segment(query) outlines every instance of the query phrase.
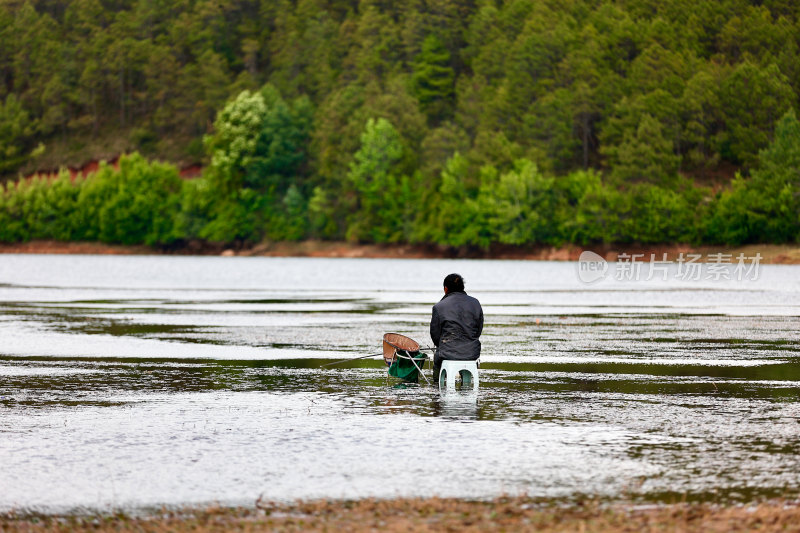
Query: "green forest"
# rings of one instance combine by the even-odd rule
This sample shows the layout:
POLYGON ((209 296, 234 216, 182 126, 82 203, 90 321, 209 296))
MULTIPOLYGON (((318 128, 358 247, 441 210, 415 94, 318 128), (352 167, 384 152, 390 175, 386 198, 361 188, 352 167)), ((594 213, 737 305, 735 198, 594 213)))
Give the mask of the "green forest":
POLYGON ((509 0, 410 0, 399 2, 368 0, 0 0, 0 183, 0 242, 48 239, 167 246, 194 240, 239 244, 316 239, 371 243, 420 243, 462 248, 504 245, 623 243, 779 243, 800 241, 800 125, 795 114, 800 94, 800 4, 790 0, 509 0), (117 167, 105 164, 87 177, 21 177, 34 171, 111 156, 125 152, 117 167), (178 168, 195 162, 204 166, 200 178, 181 179, 178 168))

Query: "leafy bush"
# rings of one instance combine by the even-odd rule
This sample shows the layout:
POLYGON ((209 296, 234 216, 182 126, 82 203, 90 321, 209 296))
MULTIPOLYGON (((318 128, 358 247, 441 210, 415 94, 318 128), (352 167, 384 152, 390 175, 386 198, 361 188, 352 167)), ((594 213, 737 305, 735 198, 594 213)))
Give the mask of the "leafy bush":
POLYGON ((778 122, 774 139, 770 145, 759 153, 759 162, 751 177, 746 178, 738 174, 729 190, 724 191, 718 195, 708 225, 706 240, 734 244, 757 242, 797 242, 800 238, 800 125, 793 110, 789 110, 778 122))
POLYGON ((690 185, 685 192, 652 185, 642 185, 633 187, 627 197, 629 218, 623 221, 625 240, 643 243, 665 243, 696 241, 697 212, 696 208, 699 198, 690 185))
MULTIPOLYGON (((554 178, 544 176, 532 161, 524 159, 516 160, 513 170, 500 174, 492 168, 485 168, 481 174, 482 182, 477 199, 469 204, 475 216, 474 220, 481 221, 485 229, 470 238, 470 243, 486 247, 492 242, 517 245, 532 243, 561 244, 557 215, 564 200, 554 178)), ((480 224, 474 224, 480 228, 480 224)))
POLYGON ((7 187, 0 198, 0 219, 3 223, 0 232, 0 241, 13 242, 34 239, 81 240, 126 244, 167 244, 180 237, 176 225, 176 216, 179 212, 181 184, 176 168, 171 165, 147 161, 138 154, 121 157, 119 170, 103 164, 98 172, 84 179, 71 182, 69 173, 64 172, 55 180, 39 177, 20 181, 7 187))
POLYGON ((119 171, 104 170, 106 175, 98 178, 107 180, 105 190, 109 193, 99 211, 99 237, 102 242, 129 244, 143 243, 149 245, 170 243, 179 237, 175 231, 175 216, 179 212, 181 184, 177 170, 174 166, 155 162, 149 163, 137 153, 133 155, 121 158, 119 171))
POLYGON ((601 178, 600 174, 594 171, 578 171, 560 179, 559 182, 566 194, 567 202, 561 214, 561 234, 565 241, 585 245, 603 242, 616 242, 621 240, 623 236, 620 230, 620 214, 622 210, 623 196, 619 191, 606 185, 601 178))

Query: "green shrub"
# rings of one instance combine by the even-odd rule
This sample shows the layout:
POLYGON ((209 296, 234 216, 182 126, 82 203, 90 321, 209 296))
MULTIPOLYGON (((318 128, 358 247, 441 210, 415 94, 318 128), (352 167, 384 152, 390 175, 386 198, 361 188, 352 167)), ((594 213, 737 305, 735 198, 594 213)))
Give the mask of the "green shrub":
POLYGON ((68 173, 64 172, 55 180, 37 177, 8 185, 0 196, 0 241, 13 242, 40 239, 99 241, 124 244, 167 244, 180 237, 176 221, 180 205, 181 182, 174 166, 155 162, 151 164, 138 154, 121 157, 119 171, 103 163, 98 173, 72 182, 68 173))
POLYGON ((708 241, 735 244, 766 242, 780 243, 800 241, 800 125, 793 110, 789 110, 776 125, 775 137, 769 147, 760 152, 758 166, 749 179, 737 174, 730 189, 719 194, 713 207, 705 236, 708 241))
POLYGON ((476 200, 468 203, 468 209, 474 213, 473 224, 478 231, 469 233, 468 243, 486 247, 491 242, 516 245, 532 243, 560 244, 561 238, 558 217, 564 198, 562 192, 556 185, 556 179, 544 176, 531 160, 521 159, 515 162, 513 169, 500 175, 493 167, 485 167, 481 174, 481 186, 476 200))
POLYGON ((642 243, 665 243, 686 242, 694 240, 696 223, 696 206, 692 203, 697 199, 694 195, 675 190, 647 184, 633 187, 628 193, 627 217, 623 222, 625 240, 642 243))
POLYGON ((599 173, 592 171, 579 171, 559 180, 566 194, 567 202, 560 213, 561 225, 560 233, 565 241, 583 245, 605 242, 618 242, 624 237, 621 228, 620 215, 624 210, 624 197, 619 191, 607 185, 602 179, 599 173))
POLYGON ((120 158, 120 170, 107 176, 110 180, 107 190, 110 194, 98 211, 99 223, 99 239, 104 242, 126 244, 136 244, 143 243, 148 245, 167 244, 177 239, 175 218, 179 211, 181 183, 175 166, 156 162, 148 163, 139 153, 120 158))

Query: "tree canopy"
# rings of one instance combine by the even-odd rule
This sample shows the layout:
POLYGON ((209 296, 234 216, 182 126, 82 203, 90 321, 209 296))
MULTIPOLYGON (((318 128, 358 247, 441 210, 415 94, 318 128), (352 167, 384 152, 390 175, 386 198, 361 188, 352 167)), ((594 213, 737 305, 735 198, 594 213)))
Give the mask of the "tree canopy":
POLYGON ((142 0, 14 0, 0 3, 0 173, 8 181, 22 172, 137 150, 148 158, 205 165, 203 181, 182 187, 178 235, 228 241, 314 237, 382 242, 419 241, 465 246, 494 243, 703 240, 736 242, 797 240, 796 222, 783 212, 797 208, 798 181, 764 177, 791 174, 791 163, 781 163, 792 135, 789 127, 800 91, 800 4, 770 1, 704 0, 688 6, 684 0, 588 1, 477 0, 385 2, 370 0, 179 0, 167 3, 142 0), (683 208, 692 216, 674 216, 683 208))

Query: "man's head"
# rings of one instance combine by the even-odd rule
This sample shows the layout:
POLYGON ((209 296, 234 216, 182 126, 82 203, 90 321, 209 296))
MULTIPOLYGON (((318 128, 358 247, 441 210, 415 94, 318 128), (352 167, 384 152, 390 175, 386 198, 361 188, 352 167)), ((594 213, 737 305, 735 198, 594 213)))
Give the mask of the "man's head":
POLYGON ((444 287, 445 293, 464 291, 464 282, 463 277, 459 274, 454 273, 446 276, 443 283, 444 287))

